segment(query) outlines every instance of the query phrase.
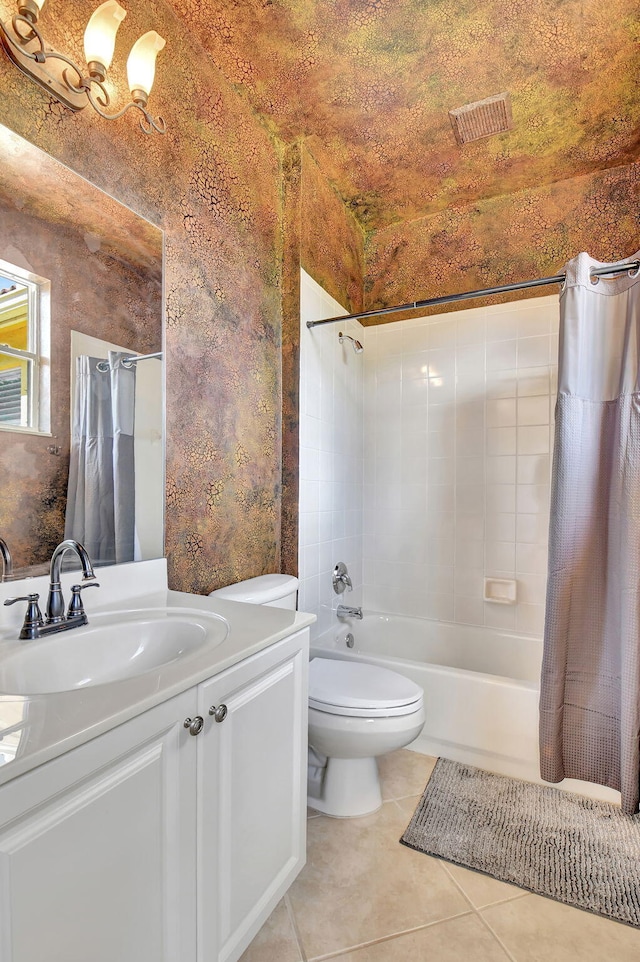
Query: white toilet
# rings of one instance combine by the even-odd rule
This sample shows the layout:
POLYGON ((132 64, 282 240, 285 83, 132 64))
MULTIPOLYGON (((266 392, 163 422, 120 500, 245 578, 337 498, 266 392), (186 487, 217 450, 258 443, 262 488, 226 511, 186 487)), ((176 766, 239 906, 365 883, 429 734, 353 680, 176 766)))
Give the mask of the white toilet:
MULTIPOLYGON (((351 817, 365 815, 378 809, 382 802, 376 757, 408 745, 420 734, 424 724, 423 690, 404 676, 384 668, 366 663, 328 658, 312 658, 309 670, 309 731, 310 759, 310 794, 308 800, 310 807, 333 817, 351 817)), ((276 574, 257 577, 210 592, 210 596, 233 601, 295 609, 298 580, 291 576, 276 574)))
POLYGON ((334 817, 350 817, 363 815, 377 810, 382 802, 376 757, 406 746, 419 735, 425 723, 422 688, 402 675, 376 665, 326 658, 313 658, 310 663, 309 686, 309 744, 317 753, 328 758, 318 797, 310 796, 308 802, 312 808, 334 817))

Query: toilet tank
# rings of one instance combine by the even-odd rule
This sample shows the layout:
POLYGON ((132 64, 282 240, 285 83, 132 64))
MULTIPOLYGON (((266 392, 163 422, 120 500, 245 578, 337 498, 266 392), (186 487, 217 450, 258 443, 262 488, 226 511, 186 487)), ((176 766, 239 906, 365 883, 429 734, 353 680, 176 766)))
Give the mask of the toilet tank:
POLYGON ((295 610, 299 580, 295 577, 283 574, 271 574, 256 577, 233 584, 210 592, 209 596, 226 600, 277 607, 295 610))

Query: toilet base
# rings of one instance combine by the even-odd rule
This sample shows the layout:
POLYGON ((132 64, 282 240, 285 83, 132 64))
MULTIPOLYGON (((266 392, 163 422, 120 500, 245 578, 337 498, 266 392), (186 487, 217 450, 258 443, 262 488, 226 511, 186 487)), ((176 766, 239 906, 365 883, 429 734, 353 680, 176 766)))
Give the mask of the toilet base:
POLYGON ((382 799, 376 757, 356 758, 328 758, 321 798, 309 797, 308 802, 309 807, 332 817, 344 818, 363 816, 377 811, 382 806, 382 799))

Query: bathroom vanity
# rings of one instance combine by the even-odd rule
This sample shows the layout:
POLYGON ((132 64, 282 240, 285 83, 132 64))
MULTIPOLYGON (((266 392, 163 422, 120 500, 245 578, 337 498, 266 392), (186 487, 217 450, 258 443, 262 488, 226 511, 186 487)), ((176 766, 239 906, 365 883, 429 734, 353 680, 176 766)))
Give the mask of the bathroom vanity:
MULTIPOLYGON (((229 624, 211 647, 205 645, 162 666, 113 681, 91 683, 71 691, 0 696, 0 814, 0 961, 14 962, 236 962, 300 870, 305 861, 308 628, 314 617, 304 613, 225 602, 166 590, 165 562, 152 561, 100 570, 101 603, 87 604, 90 625, 65 634, 81 636, 91 629, 92 610, 101 612, 94 620, 123 612, 203 612, 229 624)), ((35 642, 17 643, 15 608, 0 608, 0 660, 18 644, 55 644, 64 634, 35 642)), ((0 586, 0 600, 18 592, 11 583, 0 586)))

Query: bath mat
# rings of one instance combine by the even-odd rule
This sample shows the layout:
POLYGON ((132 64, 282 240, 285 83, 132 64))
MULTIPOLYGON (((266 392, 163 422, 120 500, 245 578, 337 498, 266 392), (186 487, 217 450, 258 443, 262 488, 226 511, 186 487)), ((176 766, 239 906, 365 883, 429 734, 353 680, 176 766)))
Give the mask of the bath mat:
POLYGON ((606 917, 640 927, 640 815, 626 816, 616 806, 546 787, 490 773, 445 759, 439 759, 410 823, 400 841, 411 848, 484 873, 527 890, 606 917))

